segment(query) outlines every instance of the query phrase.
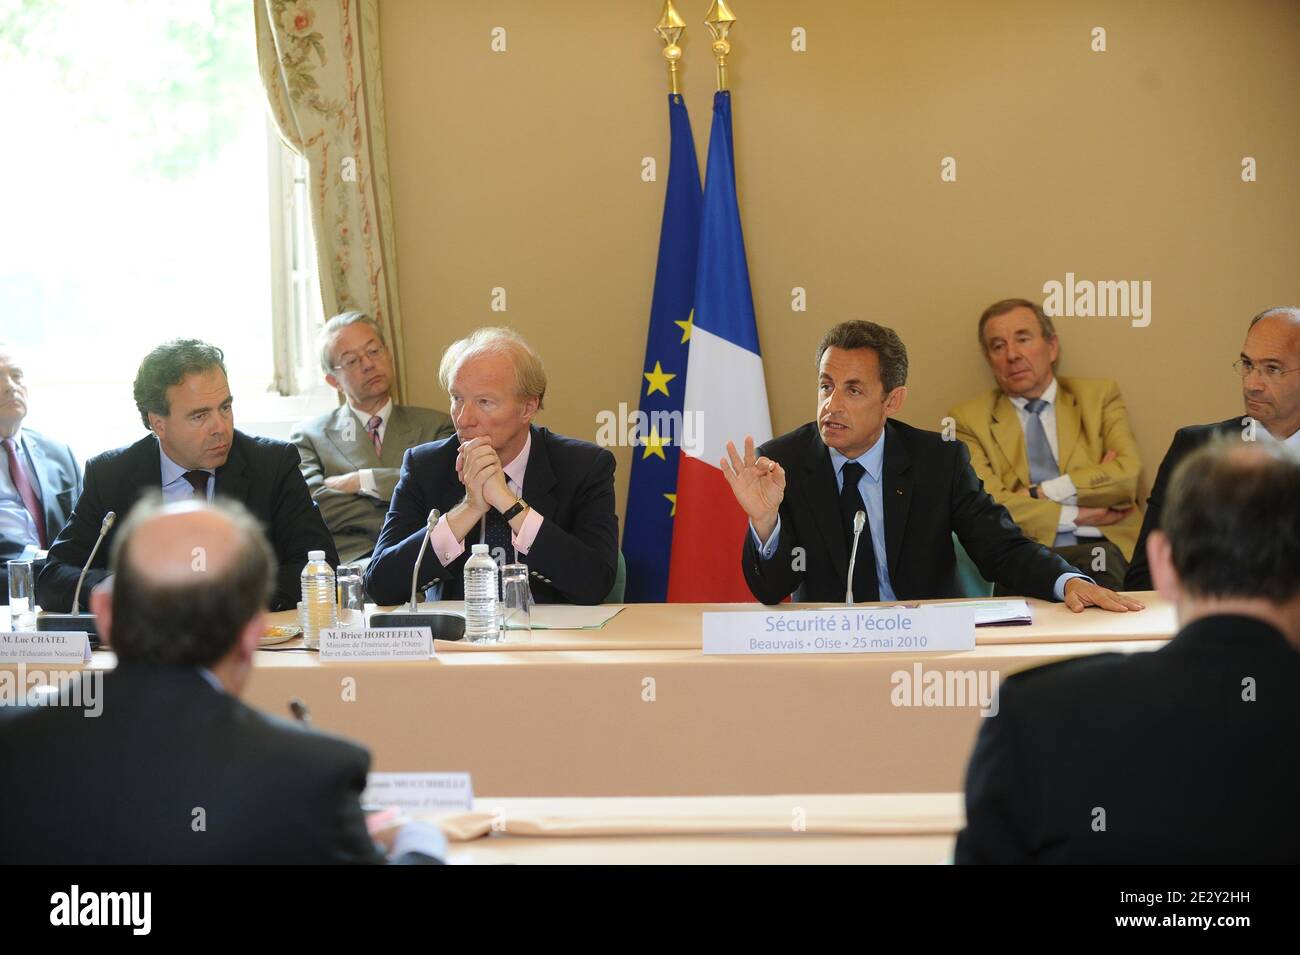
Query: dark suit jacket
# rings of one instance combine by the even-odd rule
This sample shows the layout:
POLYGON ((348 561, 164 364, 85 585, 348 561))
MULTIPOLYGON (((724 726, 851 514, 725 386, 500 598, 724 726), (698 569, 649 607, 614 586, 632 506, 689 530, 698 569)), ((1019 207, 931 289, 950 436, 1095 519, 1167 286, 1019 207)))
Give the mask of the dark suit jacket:
MULTIPOLYGON (((1160 465, 1148 499, 1142 525, 1123 584, 1124 591, 1142 591, 1155 589, 1146 553, 1146 542, 1151 530, 1159 528, 1164 501, 1173 473, 1183 458, 1218 435, 1241 438, 1244 430, 1243 418, 1238 417, 1214 424, 1183 427, 1176 432, 1171 445, 1160 465)), ((1264 426, 1256 423, 1257 429, 1264 426)))
POLYGON ((399 474, 399 466, 405 451, 412 447, 448 436, 455 430, 447 414, 430 409, 394 405, 386 428, 381 455, 376 455, 370 435, 362 428, 350 407, 345 404, 335 410, 300 423, 294 428, 291 439, 300 451, 302 473, 332 535, 342 561, 356 561, 371 555, 381 529, 399 474), (332 490, 325 485, 325 478, 366 469, 372 472, 380 498, 332 490))
POLYGON ((96 864, 264 864, 381 863, 385 861, 368 836, 359 798, 365 786, 370 754, 359 745, 263 715, 209 684, 196 669, 126 663, 102 679, 100 715, 89 719, 79 707, 38 708, 0 723, 0 760, 10 780, 0 791, 0 857, 9 863, 96 864), (194 829, 199 817, 206 828, 194 829))
POLYGON ((965 781, 967 825, 957 838, 957 863, 1300 863, 1300 816, 1295 812, 1300 775, 1300 656, 1273 627, 1251 617, 1215 616, 1192 622, 1162 649, 1128 655, 1099 654, 1056 663, 1013 675, 1001 686, 998 715, 983 720, 965 781), (1254 681, 1254 701, 1243 700, 1247 677, 1254 681), (1105 831, 1094 831, 1097 809, 1104 810, 1105 831))
MULTIPOLYGON (((886 424, 882 478, 889 577, 898 600, 961 597, 952 538, 954 532, 986 579, 1000 583, 1010 592, 1053 600, 1055 580, 1074 569, 1049 550, 1024 536, 1005 510, 986 493, 973 470, 966 444, 889 419, 886 424)), ((778 462, 785 471, 787 484, 780 512, 781 527, 778 548, 770 560, 762 560, 750 530, 746 528, 742 557, 744 574, 753 595, 764 604, 775 604, 797 590, 796 601, 843 602, 849 559, 841 525, 836 478, 829 454, 813 422, 763 444, 758 452, 778 462), (804 571, 793 570, 795 546, 804 548, 804 571)))
MULTIPOLYGON (((301 598, 300 576, 310 550, 323 550, 332 566, 339 563, 334 545, 300 472, 297 448, 285 442, 246 435, 236 429, 227 462, 216 470, 215 493, 241 501, 262 524, 280 564, 270 610, 294 609, 301 598)), ((119 525, 144 491, 161 487, 161 457, 157 439, 151 434, 132 445, 96 456, 87 463, 83 490, 75 506, 71 520, 50 548, 49 557, 37 581, 37 599, 43 610, 66 612, 70 609, 77 579, 100 531, 103 517, 110 510, 117 512, 117 522, 100 547, 83 587, 81 601, 84 610, 91 588, 106 577, 110 549, 119 525)))
MULTIPOLYGON (((529 566, 532 596, 536 602, 600 603, 611 591, 617 573, 618 535, 614 486, 615 459, 609 450, 532 425, 532 441, 522 489, 524 500, 545 519, 527 555, 519 558, 529 566)), ((411 577, 432 507, 446 514, 466 496, 454 468, 460 439, 455 435, 408 450, 388 514, 366 574, 366 590, 378 604, 398 604, 409 600, 411 577)), ((443 599, 463 599, 463 567, 479 534, 475 529, 466 539, 465 551, 446 568, 429 548, 420 566, 419 590, 441 583, 443 599)))

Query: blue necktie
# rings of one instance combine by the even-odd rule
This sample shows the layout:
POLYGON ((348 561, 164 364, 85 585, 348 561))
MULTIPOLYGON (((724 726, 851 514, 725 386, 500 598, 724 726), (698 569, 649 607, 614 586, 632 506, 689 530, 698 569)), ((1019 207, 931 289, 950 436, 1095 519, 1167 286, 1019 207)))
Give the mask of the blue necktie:
MULTIPOLYGON (((1029 400, 1024 409, 1029 412, 1030 418, 1025 427, 1027 452, 1029 464, 1031 483, 1040 486, 1045 481, 1058 477, 1060 473, 1058 464, 1052 452, 1040 415, 1048 406, 1048 402, 1042 398, 1029 400)), ((1075 533, 1056 533, 1053 547, 1060 547, 1075 544, 1077 540, 1075 533)))

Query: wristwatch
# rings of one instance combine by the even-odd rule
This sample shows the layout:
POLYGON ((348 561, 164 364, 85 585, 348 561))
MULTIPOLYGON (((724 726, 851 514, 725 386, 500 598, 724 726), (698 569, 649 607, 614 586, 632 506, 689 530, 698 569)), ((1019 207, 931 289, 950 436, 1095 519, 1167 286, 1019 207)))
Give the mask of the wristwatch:
POLYGON ((515 504, 505 511, 500 514, 507 523, 528 508, 528 504, 521 498, 516 500, 515 504))
POLYGON ((1038 499, 1039 497, 1039 486, 1036 484, 1032 484, 1028 489, 1029 494, 1031 498, 1038 499))

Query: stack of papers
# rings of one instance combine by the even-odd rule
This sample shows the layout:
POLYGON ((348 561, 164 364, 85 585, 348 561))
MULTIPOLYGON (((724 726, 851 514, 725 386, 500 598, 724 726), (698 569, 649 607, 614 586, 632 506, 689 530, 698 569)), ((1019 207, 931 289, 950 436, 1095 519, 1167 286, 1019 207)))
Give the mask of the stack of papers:
POLYGON ((977 627, 986 626, 1028 625, 1033 623, 1032 611, 1025 599, 1011 599, 1009 600, 983 600, 936 604, 931 606, 956 606, 973 607, 975 612, 975 623, 977 627))

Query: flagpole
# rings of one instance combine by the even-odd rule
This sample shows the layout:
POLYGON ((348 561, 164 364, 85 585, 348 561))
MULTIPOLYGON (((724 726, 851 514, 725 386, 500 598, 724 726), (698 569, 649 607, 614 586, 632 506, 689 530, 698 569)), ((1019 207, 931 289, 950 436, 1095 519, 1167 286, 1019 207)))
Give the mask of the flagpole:
POLYGON ((727 37, 736 19, 725 0, 714 0, 705 18, 705 23, 714 38, 711 48, 717 60, 717 82, 719 91, 728 91, 726 59, 732 49, 727 37))
POLYGON ((666 44, 663 53, 669 69, 669 93, 675 96, 680 95, 680 87, 679 83, 680 69, 679 65, 682 55, 682 50, 678 42, 687 25, 679 14, 671 0, 666 0, 660 19, 654 30, 666 44))

